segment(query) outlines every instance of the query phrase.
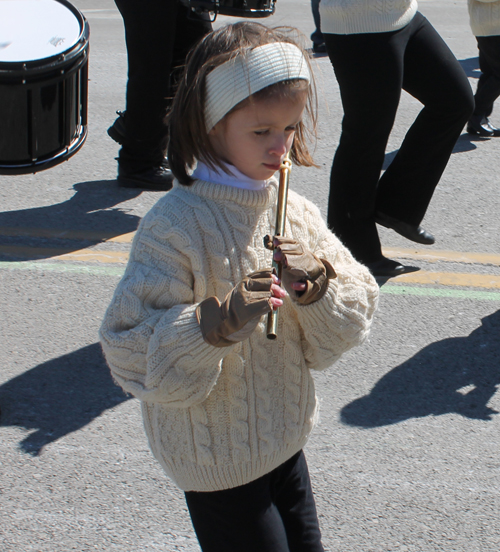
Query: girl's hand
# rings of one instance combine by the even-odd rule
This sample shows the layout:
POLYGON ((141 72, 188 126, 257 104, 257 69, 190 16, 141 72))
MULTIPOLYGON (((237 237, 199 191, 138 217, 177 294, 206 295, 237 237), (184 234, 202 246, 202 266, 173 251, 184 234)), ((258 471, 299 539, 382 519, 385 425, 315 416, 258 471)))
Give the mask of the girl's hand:
POLYGON ((257 326, 262 316, 277 308, 283 304, 282 298, 286 295, 285 290, 281 289, 277 283, 278 279, 274 275, 271 268, 252 273, 239 282, 227 295, 222 302, 216 297, 210 297, 201 302, 196 309, 196 315, 203 338, 209 344, 218 347, 226 347, 249 338, 257 326))
POLYGON ((336 277, 334 269, 326 259, 320 259, 296 240, 276 235, 273 239, 274 251, 274 260, 282 264, 282 275, 283 285, 293 300, 303 305, 308 305, 322 298, 328 287, 329 279, 336 277))
POLYGON ((272 277, 274 283, 271 286, 271 290, 272 296, 270 300, 271 304, 272 304, 273 310, 277 310, 281 306, 283 305, 283 299, 286 295, 286 290, 279 285, 280 281, 277 276, 273 272, 272 277))

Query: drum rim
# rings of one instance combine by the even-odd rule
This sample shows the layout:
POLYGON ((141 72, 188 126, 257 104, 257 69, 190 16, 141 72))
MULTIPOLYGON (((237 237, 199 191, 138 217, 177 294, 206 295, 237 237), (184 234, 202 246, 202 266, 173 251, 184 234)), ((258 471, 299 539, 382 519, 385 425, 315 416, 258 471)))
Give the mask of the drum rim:
MULTIPOLYGON (((244 13, 244 18, 263 18, 268 17, 274 14, 275 10, 274 3, 271 8, 259 9, 260 8, 252 9, 247 9, 244 13)), ((216 13, 221 15, 232 16, 238 16, 242 17, 242 10, 238 8, 226 7, 221 8, 219 7, 216 13)))
POLYGON ((69 145, 49 154, 42 158, 32 160, 28 162, 22 163, 3 164, 0 160, 0 175, 14 175, 31 174, 54 167, 62 162, 67 160, 80 150, 86 140, 88 133, 88 129, 87 125, 81 125, 78 134, 69 145))
POLYGON ((76 42, 66 50, 52 56, 35 60, 17 61, 0 61, 0 77, 4 76, 4 73, 11 73, 11 76, 27 75, 28 69, 49 70, 55 67, 69 63, 84 50, 88 49, 88 43, 90 31, 88 22, 82 12, 67 0, 52 0, 63 5, 72 12, 80 23, 80 33, 76 42))
POLYGON ((244 9, 240 7, 228 6, 223 5, 224 0, 180 0, 184 6, 198 14, 203 13, 206 17, 211 17, 206 14, 212 14, 213 19, 209 19, 214 22, 217 15, 224 15, 233 17, 256 18, 265 18, 274 14, 276 7, 276 0, 268 0, 268 7, 248 8, 244 9))

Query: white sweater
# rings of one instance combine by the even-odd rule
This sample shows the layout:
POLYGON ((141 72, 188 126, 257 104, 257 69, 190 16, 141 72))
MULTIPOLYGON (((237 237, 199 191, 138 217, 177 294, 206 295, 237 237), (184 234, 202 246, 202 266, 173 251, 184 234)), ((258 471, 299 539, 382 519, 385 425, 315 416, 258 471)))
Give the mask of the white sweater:
POLYGON ((196 305, 209 296, 223 297, 248 273, 271 266, 272 253, 263 247, 263 236, 274 228, 278 184, 273 178, 264 189, 258 190, 241 189, 197 180, 191 187, 178 184, 155 205, 142 221, 133 243, 129 263, 105 316, 100 333, 103 349, 114 378, 123 389, 141 400, 145 428, 152 451, 166 472, 185 491, 214 491, 246 484, 279 466, 304 446, 315 424, 317 405, 313 380, 309 371, 327 369, 347 350, 363 341, 368 334, 378 297, 378 286, 366 268, 354 260, 350 253, 327 228, 317 207, 291 190, 289 197, 285 235, 298 239, 319 256, 330 260, 339 276, 330 281, 328 292, 318 301, 308 306, 299 306, 288 297, 279 311, 278 339, 267 340, 264 316, 249 340, 224 348, 213 347, 204 341, 195 314, 196 305))
POLYGON ((395 31, 404 27, 412 20, 418 9, 417 0, 321 0, 320 5, 321 31, 327 34, 346 34, 377 33, 395 31))
POLYGON ((471 28, 474 36, 489 36, 500 35, 500 0, 468 0, 468 5, 471 28))

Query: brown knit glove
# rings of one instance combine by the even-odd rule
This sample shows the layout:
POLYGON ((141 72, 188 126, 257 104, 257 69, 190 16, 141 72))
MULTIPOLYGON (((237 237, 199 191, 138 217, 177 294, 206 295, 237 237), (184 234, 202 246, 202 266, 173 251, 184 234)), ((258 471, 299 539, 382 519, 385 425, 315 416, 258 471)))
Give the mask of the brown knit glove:
POLYGON ((308 305, 322 298, 328 287, 329 279, 336 278, 336 272, 330 263, 325 259, 320 259, 296 240, 280 236, 273 237, 275 249, 275 260, 282 262, 282 283, 291 298, 301 305, 308 305), (296 282, 306 283, 306 289, 303 291, 296 291, 290 286, 296 282))
POLYGON ((196 309, 196 315, 204 340, 215 347, 225 347, 248 338, 255 329, 262 315, 271 311, 272 307, 271 301, 272 269, 253 272, 240 282, 229 292, 222 303, 215 297, 210 297, 201 302, 196 309))

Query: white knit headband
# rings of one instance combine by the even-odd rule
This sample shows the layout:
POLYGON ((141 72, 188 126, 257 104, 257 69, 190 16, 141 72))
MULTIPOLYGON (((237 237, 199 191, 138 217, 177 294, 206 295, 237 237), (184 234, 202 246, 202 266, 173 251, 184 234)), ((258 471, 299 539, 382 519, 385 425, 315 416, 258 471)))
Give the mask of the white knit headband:
POLYGON ((254 48, 244 55, 238 55, 217 67, 206 76, 206 93, 205 116, 207 131, 211 130, 233 107, 251 95, 271 85, 285 80, 298 79, 310 81, 310 74, 307 63, 300 49, 293 44, 282 42, 275 42, 254 48))

